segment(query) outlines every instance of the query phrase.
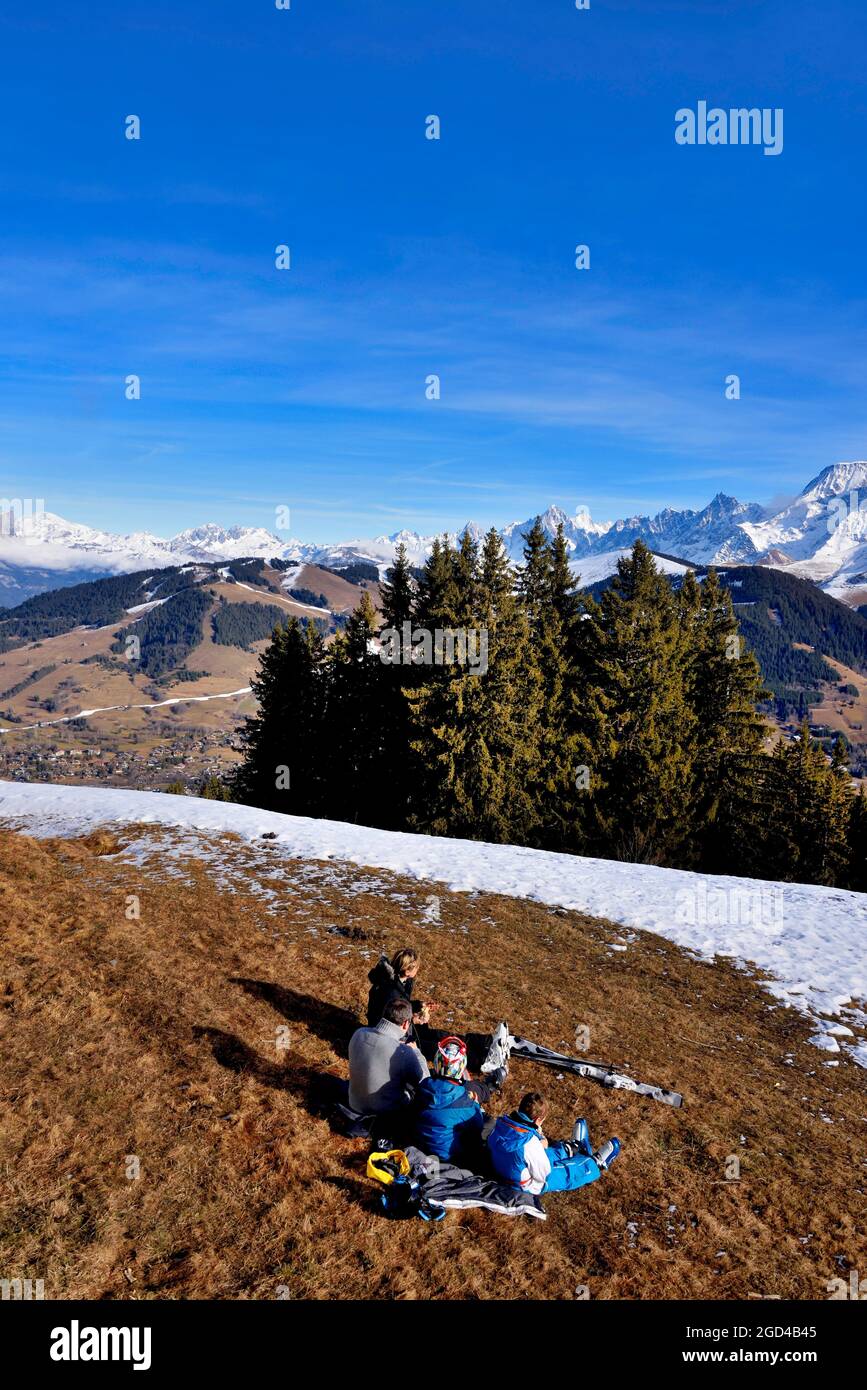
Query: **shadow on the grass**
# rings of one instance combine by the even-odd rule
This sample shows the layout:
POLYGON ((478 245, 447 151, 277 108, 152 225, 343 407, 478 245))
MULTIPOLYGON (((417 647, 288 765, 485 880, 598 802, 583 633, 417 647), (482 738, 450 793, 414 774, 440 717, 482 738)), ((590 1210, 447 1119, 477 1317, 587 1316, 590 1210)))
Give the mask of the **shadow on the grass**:
MULTIPOLYGON (((250 995, 269 1004, 288 1021, 302 1023, 324 1041, 328 1042, 341 1057, 347 1058, 349 1041, 354 1031, 365 1022, 351 1010, 335 1006, 315 997, 292 990, 276 983, 240 977, 230 977, 230 983, 238 985, 250 995)), ((468 1069, 472 1074, 477 1075, 491 1045, 491 1033, 437 1029, 424 1025, 416 1025, 416 1034, 419 1048, 428 1063, 433 1062, 439 1040, 455 1033, 466 1041, 468 1053, 468 1069)))
POLYGON ((279 1062, 266 1060, 235 1035, 213 1027, 197 1026, 193 1028, 194 1036, 209 1043, 214 1058, 219 1065, 238 1075, 247 1074, 262 1084, 287 1092, 301 1102, 311 1113, 325 1115, 335 1103, 345 1099, 346 1084, 338 1077, 310 1066, 288 1049, 279 1062))
POLYGON ((320 999, 287 988, 276 983, 240 977, 230 977, 230 982, 243 988, 250 996, 268 1003, 288 1021, 302 1023, 324 1041, 328 1042, 340 1056, 347 1057, 349 1040, 352 1034, 360 1025, 360 1019, 353 1011, 331 1005, 320 999))
MULTIPOLYGON (((233 1034, 213 1027, 196 1026, 193 1035, 210 1043, 212 1054, 219 1065, 237 1074, 247 1074, 263 1084, 292 1094, 311 1114, 327 1119, 336 1132, 344 1133, 345 1121, 336 1112, 336 1106, 347 1104, 347 1080, 312 1067, 289 1048, 274 1061, 262 1056, 233 1034)), ((342 1058, 347 1058, 349 1039, 362 1022, 352 1011, 270 981, 230 976, 230 983, 238 985, 251 997, 265 1002, 290 1023, 300 1023, 325 1042, 342 1058)), ((467 1044, 470 1071, 477 1073, 490 1045, 490 1034, 463 1033, 467 1044)), ((449 1035, 441 1030, 419 1025, 417 1032, 419 1049, 429 1062, 433 1061, 439 1039, 449 1035)))

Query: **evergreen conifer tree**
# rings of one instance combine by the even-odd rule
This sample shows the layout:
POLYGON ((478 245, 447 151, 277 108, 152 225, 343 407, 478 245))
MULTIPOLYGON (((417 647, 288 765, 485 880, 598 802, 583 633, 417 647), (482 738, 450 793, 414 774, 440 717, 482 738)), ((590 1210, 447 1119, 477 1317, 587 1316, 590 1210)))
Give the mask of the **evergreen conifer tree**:
POLYGON ((233 778, 231 790, 233 800, 273 810, 302 815, 323 815, 325 802, 325 768, 323 758, 327 695, 327 684, 323 639, 316 625, 291 618, 285 626, 278 625, 260 661, 258 671, 251 684, 258 703, 257 715, 246 719, 240 737, 244 759, 233 778))
MULTIPOLYGON (((412 823, 418 828, 469 838, 523 842, 531 832, 532 806, 525 783, 533 760, 531 744, 539 702, 539 683, 534 676, 527 623, 512 593, 512 579, 499 535, 493 530, 486 536, 480 561, 477 544, 466 531, 452 560, 452 582, 448 589, 448 606, 442 602, 437 611, 441 623, 461 635, 476 658, 475 668, 469 663, 425 667, 419 686, 410 693, 413 729, 413 749, 425 792, 412 823)), ((425 593, 434 587, 426 582, 425 593)))
POLYGON ((518 569, 517 590, 531 626, 535 630, 542 620, 542 613, 549 595, 550 552, 547 537, 539 517, 537 515, 530 530, 523 535, 524 544, 523 551, 524 562, 518 569))
POLYGON ((383 628, 398 633, 399 641, 390 648, 392 659, 386 662, 382 674, 382 749, 379 776, 385 783, 382 805, 382 824, 385 828, 406 829, 413 798, 413 771, 410 759, 411 732, 408 693, 417 683, 417 668, 410 664, 412 648, 405 635, 411 631, 416 598, 416 587, 409 566, 405 544, 400 543, 397 548, 394 565, 388 569, 385 582, 380 585, 380 601, 383 617, 383 628))
POLYGON ((844 775, 838 753, 834 765, 829 766, 823 748, 810 737, 806 719, 801 726, 799 737, 783 748, 779 757, 780 777, 778 796, 777 821, 785 836, 785 854, 773 876, 795 881, 834 885, 848 874, 848 835, 851 798, 850 780, 847 767, 844 775))
POLYGON ((693 736, 694 788, 692 860, 708 871, 732 871, 732 847, 741 822, 749 818, 757 776, 756 760, 764 756, 761 749, 768 732, 756 706, 765 695, 758 663, 744 645, 728 589, 720 583, 717 572, 712 568, 699 585, 691 571, 685 576, 678 595, 686 698, 695 719, 693 736))
POLYGON ((401 630, 404 622, 412 619, 415 595, 413 581, 405 544, 401 542, 397 547, 394 564, 386 571, 386 578, 380 585, 380 605, 385 627, 401 630))
POLYGON ((563 525, 560 523, 548 549, 548 564, 545 584, 546 590, 546 603, 557 615, 566 632, 570 631, 572 626, 578 619, 580 612, 580 602, 578 596, 578 582, 571 569, 563 525))
POLYGON ((845 886, 860 892, 867 892, 867 791, 862 781, 859 793, 853 796, 850 805, 850 813, 847 828, 847 868, 845 886))
POLYGON ((392 796, 385 765, 384 696, 387 668, 381 659, 375 639, 379 628, 378 617, 368 592, 364 591, 344 630, 334 641, 328 653, 330 684, 328 727, 329 815, 337 819, 372 825, 388 824, 393 815, 392 796))
POLYGON ((437 627, 445 627, 456 621, 456 605, 457 599, 454 557, 447 537, 434 539, 430 555, 423 567, 416 598, 414 618, 416 625, 432 632, 437 627))
POLYGON ((619 560, 617 575, 583 626, 595 629, 586 635, 591 693, 582 712, 581 761, 590 768, 592 793, 588 831, 599 852, 617 858, 660 863, 673 863, 691 832, 695 717, 686 698, 685 675, 678 609, 667 579, 657 572, 651 552, 637 540, 629 557, 619 560))
POLYGON ((576 848, 580 842, 578 824, 590 792, 590 769, 581 765, 579 727, 574 714, 583 701, 580 662, 576 661, 576 645, 580 627, 577 586, 572 574, 562 524, 552 539, 539 548, 536 527, 529 533, 523 573, 523 591, 532 641, 532 658, 541 676, 541 702, 533 739, 536 755, 529 784, 535 808, 536 834, 533 842, 543 847, 560 850, 576 848))

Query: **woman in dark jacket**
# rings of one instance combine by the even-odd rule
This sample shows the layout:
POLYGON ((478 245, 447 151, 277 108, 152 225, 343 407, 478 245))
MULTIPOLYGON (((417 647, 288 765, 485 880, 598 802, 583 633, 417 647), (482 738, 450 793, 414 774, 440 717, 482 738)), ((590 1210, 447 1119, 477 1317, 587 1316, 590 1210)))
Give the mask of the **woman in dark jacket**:
MULTIPOLYGON (((427 1003, 412 998, 413 983, 418 973, 420 961, 418 953, 410 947, 398 951, 390 962, 384 954, 368 975, 371 985, 368 1001, 367 1016, 368 1026, 375 1026, 381 1019, 386 1005, 392 1000, 398 998, 409 1001, 413 1010, 413 1024, 426 1024, 429 1020, 429 1009, 427 1003)), ((412 1024, 406 1041, 418 1041, 412 1024)))

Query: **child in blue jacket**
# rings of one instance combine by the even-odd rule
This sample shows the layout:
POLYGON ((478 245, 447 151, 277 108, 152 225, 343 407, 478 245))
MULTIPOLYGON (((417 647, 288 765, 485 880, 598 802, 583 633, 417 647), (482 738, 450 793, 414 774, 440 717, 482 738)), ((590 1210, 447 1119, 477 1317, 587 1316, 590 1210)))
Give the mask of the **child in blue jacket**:
POLYGON ((483 1109, 465 1080, 467 1061, 466 1043, 456 1037, 446 1037, 439 1042, 433 1066, 434 1075, 420 1083, 415 1094, 415 1143, 424 1152, 460 1166, 472 1167, 483 1154, 481 1132, 486 1118, 483 1109))
POLYGON ((591 1148, 586 1120, 576 1120, 570 1141, 549 1142, 542 1131, 548 1104, 539 1092, 531 1092, 524 1097, 518 1110, 498 1119, 486 1142, 494 1171, 501 1181, 534 1195, 558 1191, 574 1190, 597 1180, 620 1152, 620 1141, 614 1137, 594 1152, 591 1148))

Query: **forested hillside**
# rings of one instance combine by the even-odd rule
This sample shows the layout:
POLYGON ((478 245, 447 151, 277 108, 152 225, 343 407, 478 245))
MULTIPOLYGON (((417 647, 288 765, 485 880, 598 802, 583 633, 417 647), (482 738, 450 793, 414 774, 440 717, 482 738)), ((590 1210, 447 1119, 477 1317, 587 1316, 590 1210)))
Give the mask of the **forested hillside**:
POLYGON ((242 733, 245 759, 233 785, 236 799, 276 810, 374 825, 712 871, 859 887, 864 883, 867 803, 853 794, 842 742, 830 763, 806 731, 769 755, 759 705, 766 695, 759 666, 739 628, 730 589, 710 570, 700 583, 688 572, 675 591, 640 541, 598 601, 576 591, 562 532, 550 543, 538 523, 528 535, 516 590, 499 535, 492 529, 480 547, 465 533, 456 549, 438 541, 417 585, 402 550, 381 591, 385 628, 398 635, 408 623, 414 644, 393 658, 367 593, 337 640, 327 649, 317 631, 293 623, 275 633, 253 685, 260 709, 242 733), (467 638, 465 658, 442 660, 444 632, 467 638), (467 655, 484 638, 484 665, 467 655))
POLYGON ((192 650, 201 643, 203 636, 202 623, 213 602, 212 597, 201 588, 188 586, 161 605, 153 609, 135 623, 120 630, 111 650, 118 653, 127 652, 127 639, 133 637, 140 645, 140 654, 136 658, 143 672, 155 678, 182 665, 192 650))
POLYGON ((78 626, 102 626, 123 619, 129 609, 145 603, 151 598, 163 599, 197 583, 210 571, 187 567, 173 567, 157 571, 146 571, 95 580, 39 594, 12 609, 3 610, 0 619, 0 650, 7 650, 23 641, 35 641, 67 632, 78 626))
MULTIPOLYGON (((814 582, 767 566, 737 566, 718 569, 719 584, 730 592, 735 613, 746 642, 760 663, 765 687, 779 702, 781 709, 803 711, 820 700, 819 682, 836 682, 837 674, 822 656, 830 657, 858 671, 867 671, 867 617, 822 591, 814 582), (815 651, 800 650, 807 645, 815 651)), ((610 586, 613 576, 590 585, 588 591, 596 600, 610 586)), ((704 578, 708 569, 696 566, 697 577, 704 578)), ((671 576, 670 581, 676 589, 681 582, 680 576, 671 576)), ((676 561, 676 556, 661 556, 676 561)))
POLYGON ((867 670, 867 618, 827 594, 812 582, 765 566, 752 566, 720 570, 720 582, 729 589, 745 636, 759 659, 767 684, 774 690, 809 679, 835 680, 835 672, 822 662, 823 672, 807 653, 795 653, 796 658, 805 658, 805 663, 792 665, 782 652, 787 643, 800 642, 857 670, 867 670))
MULTIPOLYGON (((142 572, 87 582, 37 595, 12 609, 5 610, 0 618, 0 640, 6 650, 16 640, 32 641, 64 633, 81 624, 104 625, 122 618, 128 608, 145 601, 144 587, 149 572, 142 572)), ((176 569, 163 572, 167 584, 179 573, 176 569)))
POLYGON ((353 584, 360 585, 366 582, 376 582, 380 576, 376 565, 371 562, 358 560, 340 567, 321 566, 328 571, 353 584))
POLYGON ((230 604, 223 600, 217 606, 211 620, 214 639, 218 644, 237 646, 248 650, 254 642, 270 637, 275 627, 286 621, 286 610, 275 605, 258 603, 230 604))

